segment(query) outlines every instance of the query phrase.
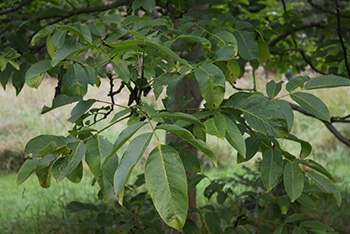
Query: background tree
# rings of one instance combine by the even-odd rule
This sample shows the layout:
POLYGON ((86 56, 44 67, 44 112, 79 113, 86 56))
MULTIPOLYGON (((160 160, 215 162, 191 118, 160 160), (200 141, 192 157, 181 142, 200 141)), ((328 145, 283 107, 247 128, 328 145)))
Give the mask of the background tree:
MULTIPOLYGON (((348 39, 347 2, 335 1, 333 7, 323 8, 315 2, 255 1, 213 1, 197 0, 191 1, 117 0, 112 2, 106 1, 14 1, 9 0, 1 4, 0 17, 1 26, 0 37, 0 78, 4 89, 10 80, 19 95, 24 84, 37 89, 47 75, 58 80, 51 107, 43 107, 42 114, 69 104, 75 104, 68 121, 72 122, 72 128, 65 136, 41 135, 29 141, 25 150, 27 159, 19 172, 18 185, 23 182, 35 171, 42 187, 49 188, 52 176, 58 181, 67 178, 75 183, 82 179, 84 159, 93 174, 105 201, 117 199, 122 206, 127 179, 140 157, 146 157, 144 176, 148 193, 160 217, 167 225, 180 231, 194 222, 188 221, 188 189, 193 187, 204 177, 197 174, 200 170, 200 163, 196 155, 187 150, 188 146, 201 151, 216 165, 217 157, 206 143, 206 133, 226 140, 237 152, 237 162, 244 162, 252 159, 259 151, 262 155, 258 186, 264 189, 264 194, 274 194, 270 200, 282 207, 311 198, 313 193, 326 193, 332 195, 340 205, 340 193, 332 182, 332 177, 321 165, 307 157, 311 151, 311 145, 291 133, 295 110, 323 122, 332 133, 345 144, 350 146, 350 140, 333 126, 334 122, 349 123, 349 116, 331 117, 326 105, 318 98, 306 91, 316 89, 349 86, 348 39), (271 81, 266 83, 266 97, 257 89, 255 71, 260 66, 274 68, 277 75, 290 70, 294 73, 302 71, 308 66, 320 75, 312 79, 307 76, 296 76, 287 83, 271 81), (108 81, 110 86, 108 103, 98 97, 85 99, 89 85, 99 87, 103 79, 108 81), (235 82, 243 75, 246 64, 250 64, 253 69, 252 88, 246 90, 236 86, 235 82), (128 125, 112 143, 102 136, 104 131, 125 120, 128 125), (279 143, 281 139, 300 144, 300 153, 288 152, 279 143), (182 141, 166 143, 160 136, 164 131, 177 137, 182 141), (146 103, 153 98, 163 98, 163 106, 155 108, 146 103), (157 144, 148 155, 144 155, 153 138, 157 144), (129 94, 127 102, 119 97, 122 90, 128 90, 129 94), (311 11, 319 11, 323 13, 314 19, 308 17, 311 11), (290 103, 284 100, 283 96, 290 96, 294 102, 290 103), (303 170, 300 165, 311 167, 313 171, 303 170), (228 94, 228 86, 233 87, 236 91, 228 94), (117 78, 121 79, 120 87, 115 87, 117 78), (287 94, 280 94, 283 85, 287 94), (105 122, 104 127, 97 127, 100 122, 105 122), (186 173, 194 176, 186 179, 186 173), (205 105, 199 105, 203 98, 205 105)), ((293 229, 311 229, 311 223, 302 222, 295 227, 267 225, 253 227, 283 230, 293 229)), ((250 223, 239 223, 238 217, 233 229, 255 225, 250 223)), ((314 225, 316 230, 330 230, 321 225, 314 225)), ((219 185, 211 194, 223 192, 219 185)))

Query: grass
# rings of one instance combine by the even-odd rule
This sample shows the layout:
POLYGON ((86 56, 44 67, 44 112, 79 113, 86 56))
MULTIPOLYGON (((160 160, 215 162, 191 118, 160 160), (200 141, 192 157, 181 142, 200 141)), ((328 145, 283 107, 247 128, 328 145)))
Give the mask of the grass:
POLYGON ((40 189, 36 176, 31 176, 25 183, 20 186, 16 186, 16 174, 9 174, 0 176, 1 189, 0 204, 1 211, 0 216, 0 227, 1 233, 17 234, 26 233, 77 233, 73 230, 81 230, 80 226, 64 209, 67 204, 71 201, 76 200, 83 202, 92 202, 96 200, 97 189, 90 186, 91 182, 91 176, 87 176, 80 184, 73 184, 66 180, 59 183, 52 182, 53 184, 50 189, 40 189))
MULTIPOLYGON (((15 183, 16 174, 0 175, 0 182, 1 192, 0 203, 2 211, 0 215, 0 227, 1 233, 76 233, 78 221, 70 217, 64 210, 64 206, 72 200, 87 201, 93 201, 96 196, 96 188, 91 190, 89 176, 81 183, 76 185, 66 181, 54 185, 49 189, 40 189, 37 180, 34 176, 18 188, 15 183)), ((70 108, 64 108, 52 111, 44 115, 39 115, 43 105, 50 106, 56 84, 51 80, 47 80, 37 91, 26 86, 17 98, 14 89, 9 86, 6 91, 0 90, 0 142, 0 157, 1 173, 7 173, 16 170, 23 160, 23 152, 24 146, 29 139, 41 134, 54 134, 65 135, 70 126, 66 120, 70 115, 70 108)), ((350 148, 343 145, 332 136, 322 123, 299 113, 295 113, 295 123, 292 132, 300 138, 310 142, 313 146, 313 151, 310 157, 322 163, 338 180, 337 185, 342 188, 344 196, 344 205, 349 204, 350 199, 347 192, 350 181, 350 173, 348 169, 350 162, 350 148)), ((220 162, 218 168, 213 168, 207 159, 203 158, 203 173, 208 175, 211 179, 222 177, 231 176, 235 173, 241 173, 242 169, 236 162, 236 154, 227 143, 219 139, 207 137, 212 149, 216 152, 220 162)), ((332 90, 322 90, 317 92, 330 107, 332 115, 338 116, 347 115, 346 111, 350 109, 350 104, 347 99, 350 89, 341 88, 332 90)), ((335 209, 323 218, 334 220, 343 220, 343 223, 333 224, 344 227, 349 218, 346 214, 346 207, 342 206, 339 212, 335 209)), ((112 142, 126 124, 122 123, 103 133, 112 142)), ((202 194, 205 187, 209 182, 205 178, 198 186, 198 206, 204 205, 206 201, 202 194)), ((107 99, 108 85, 102 83, 101 90, 93 89, 91 95, 105 96, 107 99)), ((287 149, 298 151, 298 146, 286 141, 281 144, 287 149)), ((341 131, 350 134, 345 125, 340 127, 341 131)), ((249 162, 245 164, 253 168, 254 162, 249 162)), ((328 202, 320 205, 320 207, 328 205, 328 202)), ((92 224, 85 224, 86 228, 92 224)), ((258 85, 263 85, 263 80, 258 85)))

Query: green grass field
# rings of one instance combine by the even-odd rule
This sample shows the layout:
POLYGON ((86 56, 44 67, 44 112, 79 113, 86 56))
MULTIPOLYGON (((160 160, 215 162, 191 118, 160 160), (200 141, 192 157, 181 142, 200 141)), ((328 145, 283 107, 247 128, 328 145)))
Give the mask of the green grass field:
MULTIPOLYGON (((80 230, 76 222, 64 209, 65 205, 74 200, 85 202, 96 200, 97 187, 90 187, 91 176, 84 177, 82 183, 74 184, 65 180, 59 183, 52 182, 52 187, 48 189, 41 189, 35 176, 30 177, 22 186, 16 186, 16 174, 12 171, 16 169, 23 160, 23 149, 28 140, 40 134, 60 134, 65 135, 70 126, 65 120, 69 118, 70 108, 55 110, 44 115, 39 114, 44 104, 50 106, 54 92, 55 82, 47 80, 38 90, 25 87, 17 98, 14 89, 8 86, 6 91, 0 90, 0 161, 1 165, 0 188, 0 233, 75 233, 80 230)), ((350 149, 339 142, 331 135, 322 123, 300 114, 295 113, 296 122, 293 129, 293 133, 303 139, 311 142, 314 149, 310 157, 319 161, 337 178, 337 185, 342 189, 344 196, 344 205, 349 204, 350 200, 347 194, 350 182, 350 149)), ((235 153, 225 142, 219 139, 210 138, 210 144, 221 162, 217 168, 213 168, 210 163, 204 160, 203 172, 213 178, 232 176, 234 172, 241 172, 241 166, 236 164, 235 153)), ((350 94, 350 89, 319 91, 318 95, 329 105, 332 115, 347 115, 346 110, 350 110, 350 103, 347 98, 350 94)), ((329 214, 329 219, 340 219, 340 223, 334 225, 343 226, 350 223, 349 215, 339 215, 335 206, 334 213, 329 214)), ((206 201, 202 196, 202 192, 208 181, 204 180, 198 186, 198 205, 204 205, 206 201)), ((118 135, 123 126, 117 126, 105 133, 107 138, 113 139, 118 135)), ((102 89, 98 92, 95 88, 92 93, 103 97, 108 91, 108 86, 104 87, 102 83, 102 89)), ((350 130, 345 125, 339 127, 350 136, 350 130)), ((341 214, 348 211, 341 205, 341 214)), ((287 142, 282 142, 286 148, 291 147, 287 142)), ((254 166, 250 161, 247 166, 254 166)), ((85 224, 86 227, 93 224, 85 224)))

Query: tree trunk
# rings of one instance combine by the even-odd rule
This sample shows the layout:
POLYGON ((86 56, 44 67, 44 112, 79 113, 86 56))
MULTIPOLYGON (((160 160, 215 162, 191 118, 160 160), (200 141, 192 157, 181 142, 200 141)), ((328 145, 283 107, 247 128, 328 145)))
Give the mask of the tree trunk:
MULTIPOLYGON (((199 86, 196 80, 185 77, 179 83, 176 88, 174 95, 176 99, 169 110, 174 111, 185 111, 188 113, 194 113, 193 108, 199 108, 200 104, 203 99, 201 95, 199 90, 199 86), (182 96, 184 100, 191 100, 186 106, 182 107, 178 100, 179 100, 182 96)), ((178 137, 172 134, 167 134, 166 139, 166 143, 168 144, 172 142, 183 142, 184 146, 185 147, 196 155, 198 150, 178 137)), ((188 192, 189 200, 189 209, 196 207, 196 190, 195 188, 188 192)), ((197 218, 195 213, 189 213, 188 218, 196 222, 197 218)), ((174 228, 169 233, 173 234, 178 233, 174 228)), ((187 173, 187 178, 188 178, 194 175, 191 173, 187 173)))

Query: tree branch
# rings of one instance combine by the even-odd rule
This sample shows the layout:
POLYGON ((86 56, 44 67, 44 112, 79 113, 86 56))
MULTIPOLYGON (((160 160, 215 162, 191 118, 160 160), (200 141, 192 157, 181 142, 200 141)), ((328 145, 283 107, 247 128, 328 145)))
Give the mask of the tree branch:
MULTIPOLYGON (((310 5, 311 6, 316 9, 320 11, 321 12, 329 14, 336 16, 337 16, 337 13, 334 12, 327 9, 325 9, 316 4, 311 1, 313 0, 307 0, 307 1, 310 5)), ((339 15, 340 17, 349 19, 350 17, 350 16, 346 15, 339 15)))
MULTIPOLYGON (((53 19, 58 19, 54 22, 56 23, 63 20, 71 17, 75 15, 87 13, 91 13, 105 11, 121 6, 127 5, 131 3, 131 0, 115 0, 113 3, 105 5, 94 6, 90 6, 78 8, 76 8, 70 11, 68 11, 66 16, 58 15, 49 15, 38 18, 36 19, 38 20, 53 19)), ((4 23, 12 21, 10 20, 12 19, 7 18, 3 19, 0 21, 4 23)), ((23 18, 21 19, 25 20, 29 19, 29 16, 25 15, 21 17, 23 18)), ((28 1, 33 1, 31 0, 25 0, 28 1)))
POLYGON ((25 5, 31 2, 33 0, 26 0, 16 6, 10 9, 6 10, 0 11, 0 16, 3 15, 13 12, 17 11, 19 9, 25 5))
POLYGON ((321 121, 334 136, 340 141, 344 144, 350 147, 350 139, 348 139, 339 132, 332 124, 332 123, 337 122, 332 116, 331 121, 332 122, 325 121, 308 112, 299 106, 295 104, 291 103, 289 103, 293 110, 297 111, 307 116, 312 117, 321 121))
POLYGON ((269 47, 273 47, 274 46, 280 41, 287 37, 293 33, 303 30, 316 27, 321 28, 326 28, 328 27, 318 22, 313 22, 311 23, 292 28, 288 31, 282 33, 276 37, 268 43, 269 47))
POLYGON ((344 43, 343 38, 341 31, 340 14, 340 7, 337 0, 335 0, 336 7, 337 13, 337 32, 339 39, 343 52, 344 57, 344 61, 348 76, 350 79, 350 69, 348 60, 347 51, 346 47, 344 43))
POLYGON ((37 19, 40 20, 55 18, 59 18, 59 21, 70 17, 75 15, 87 13, 91 13, 105 11, 121 6, 126 5, 131 3, 131 0, 116 0, 112 3, 107 5, 94 6, 90 6, 78 8, 72 10, 68 12, 67 11, 67 16, 47 16, 39 18, 37 19))
MULTIPOLYGON (((309 59, 306 55, 304 51, 303 50, 299 50, 300 55, 301 55, 304 60, 311 68, 313 70, 316 72, 323 74, 324 74, 323 72, 317 69, 314 65, 309 59)), ((299 48, 298 43, 296 39, 294 33, 297 31, 293 30, 290 30, 288 35, 290 35, 296 48, 299 48)), ((282 0, 283 7, 285 15, 286 13, 287 15, 287 10, 285 0, 282 0)))

